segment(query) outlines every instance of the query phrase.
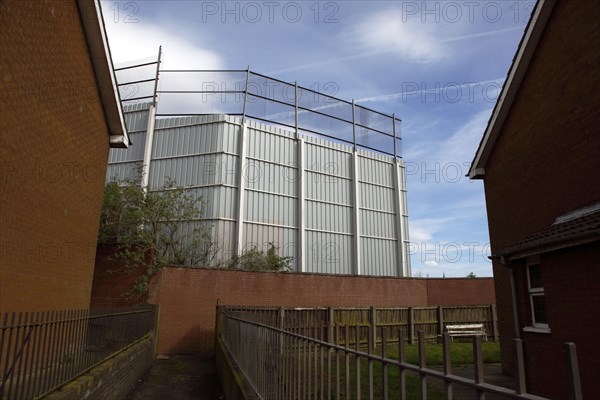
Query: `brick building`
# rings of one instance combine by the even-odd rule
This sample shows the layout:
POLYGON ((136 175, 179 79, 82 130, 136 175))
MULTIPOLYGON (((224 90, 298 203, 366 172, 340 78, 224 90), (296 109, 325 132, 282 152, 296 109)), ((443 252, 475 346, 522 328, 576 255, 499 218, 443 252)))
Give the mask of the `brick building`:
POLYGON ((128 147, 128 141, 98 0, 78 0, 50 2, 6 0, 0 3, 0 77, 1 107, 0 111, 1 213, 0 311, 48 310, 89 307, 101 204, 109 147, 128 147))
POLYGON ((600 322, 597 310, 600 306, 600 206, 600 136, 597 132, 600 114, 599 94, 600 30, 597 22, 600 15, 600 3, 596 1, 564 0, 539 0, 513 63, 503 90, 486 130, 469 172, 471 178, 484 180, 501 339, 503 370, 513 372, 512 337, 523 338, 528 391, 553 398, 568 398, 563 342, 576 343, 584 398, 594 398, 600 390, 600 384, 594 375, 600 366, 600 348, 598 341, 600 322))

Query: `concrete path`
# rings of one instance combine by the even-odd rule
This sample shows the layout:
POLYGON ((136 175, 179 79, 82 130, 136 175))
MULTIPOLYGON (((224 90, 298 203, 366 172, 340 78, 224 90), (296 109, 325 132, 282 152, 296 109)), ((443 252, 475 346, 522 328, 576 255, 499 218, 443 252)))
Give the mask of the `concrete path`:
POLYGON ((156 359, 150 369, 138 384, 133 387, 125 399, 130 400, 224 400, 219 379, 217 375, 214 359, 195 356, 176 356, 169 359, 156 359))
MULTIPOLYGON (((499 364, 484 364, 484 382, 490 384, 507 388, 514 389, 514 382, 512 377, 502 374, 501 365, 499 364)), ((471 388, 464 386, 455 384, 453 388, 454 400, 472 400, 476 399, 475 391, 471 388)), ((457 366, 452 368, 452 374, 471 379, 474 379, 474 371, 472 366, 457 366)), ((428 381, 442 391, 444 390, 444 386, 443 382, 437 379, 431 379, 428 381)), ((488 400, 504 400, 506 397, 490 394, 486 394, 485 399, 488 400)))

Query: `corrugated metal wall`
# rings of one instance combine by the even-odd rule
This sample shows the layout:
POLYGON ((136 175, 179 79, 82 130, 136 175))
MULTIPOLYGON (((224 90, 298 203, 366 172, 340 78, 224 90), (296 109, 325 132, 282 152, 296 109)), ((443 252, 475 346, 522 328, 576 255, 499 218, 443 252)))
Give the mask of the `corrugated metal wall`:
MULTIPOLYGON (((203 219, 194 223, 211 223, 214 238, 219 244, 220 251, 217 259, 222 262, 239 252, 252 247, 266 249, 271 242, 280 248, 280 254, 293 257, 295 270, 305 272, 391 276, 410 276, 408 244, 404 165, 400 159, 361 149, 354 152, 349 146, 307 135, 297 135, 292 131, 251 121, 242 126, 240 118, 222 115, 157 119, 154 127, 149 173, 149 188, 159 188, 168 176, 196 196, 201 196, 205 204, 203 219), (240 150, 245 149, 240 170, 240 150), (243 197, 238 196, 240 185, 243 189, 243 197), (244 223, 238 224, 240 211, 244 223)), ((128 150, 114 149, 110 153, 107 179, 124 177, 143 162, 150 103, 125 106, 126 122, 134 144, 128 150)), ((183 229, 193 229, 193 224, 184 224, 183 229)))

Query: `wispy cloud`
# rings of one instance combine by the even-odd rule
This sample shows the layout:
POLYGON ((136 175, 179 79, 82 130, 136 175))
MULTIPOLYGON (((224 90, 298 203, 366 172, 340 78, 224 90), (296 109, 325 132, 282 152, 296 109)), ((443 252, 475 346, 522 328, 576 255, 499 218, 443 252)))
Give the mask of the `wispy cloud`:
POLYGON ((524 26, 513 27, 509 28, 494 30, 483 32, 475 33, 464 35, 442 39, 441 42, 444 43, 467 40, 483 37, 495 35, 515 31, 524 31, 524 26))
MULTIPOLYGON (((435 93, 451 89, 455 90, 462 89, 468 89, 493 83, 500 85, 503 83, 505 78, 496 78, 496 79, 474 82, 469 82, 461 84, 457 84, 447 85, 436 87, 429 89, 425 89, 406 91, 361 98, 356 100, 358 102, 377 102, 394 100, 407 98, 409 96, 431 93, 435 93)), ((464 99, 470 99, 466 95, 464 99)))
POLYGON ((409 231, 409 237, 411 242, 427 242, 433 239, 434 234, 446 228, 446 224, 456 219, 456 217, 444 217, 440 218, 420 219, 410 220, 409 231))

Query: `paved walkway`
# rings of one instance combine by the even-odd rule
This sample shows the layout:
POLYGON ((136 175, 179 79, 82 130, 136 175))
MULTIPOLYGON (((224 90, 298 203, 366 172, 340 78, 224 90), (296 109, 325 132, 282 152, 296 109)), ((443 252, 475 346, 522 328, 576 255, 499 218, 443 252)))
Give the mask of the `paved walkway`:
POLYGON ((215 359, 196 356, 176 356, 169 359, 156 359, 150 369, 138 384, 134 386, 126 397, 127 400, 224 400, 219 379, 216 372, 215 359))
MULTIPOLYGON (((499 364, 484 364, 484 382, 490 384, 507 388, 514 389, 514 382, 512 377, 502 374, 501 365, 499 364)), ((471 388, 465 386, 453 384, 453 388, 454 400, 469 400, 476 399, 475 391, 471 388)), ((474 379, 474 371, 472 366, 457 366, 452 368, 452 374, 471 379, 474 379)), ((428 381, 442 391, 444 390, 444 386, 443 382, 437 379, 429 379, 428 381)), ((485 399, 488 400, 504 400, 507 398, 491 394, 486 394, 485 399)))
MULTIPOLYGON (((215 359, 196 356, 176 356, 169 359, 156 359, 149 370, 138 384, 134 386, 126 397, 126 400, 224 400, 220 382, 216 372, 215 359)), ((484 382, 513 389, 513 378, 503 375, 499 364, 485 364, 484 369, 484 382)), ((471 400, 476 398, 473 389, 454 384, 454 400, 471 400)), ((453 374, 472 379, 474 375, 472 366, 457 366, 453 368, 453 374)), ((443 382, 437 379, 430 379, 427 381, 442 391, 444 390, 443 382)), ((486 394, 486 400, 499 400, 507 398, 486 394)))

